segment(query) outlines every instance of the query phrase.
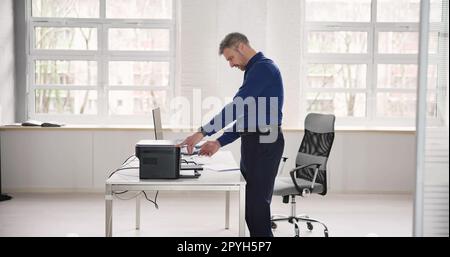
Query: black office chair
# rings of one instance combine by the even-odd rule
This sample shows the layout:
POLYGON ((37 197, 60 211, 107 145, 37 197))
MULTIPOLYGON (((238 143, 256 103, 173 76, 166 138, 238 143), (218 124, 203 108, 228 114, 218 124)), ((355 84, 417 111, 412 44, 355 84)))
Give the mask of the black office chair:
MULTIPOLYGON (((324 228, 325 237, 328 237, 328 229, 325 224, 317 220, 310 218, 306 215, 296 215, 296 205, 295 196, 307 197, 312 193, 317 194, 326 195, 327 191, 327 186, 326 165, 335 136, 334 132, 335 116, 312 113, 307 115, 305 122, 305 133, 296 158, 296 168, 289 171, 290 177, 283 177, 279 176, 276 178, 273 195, 283 196, 283 203, 288 203, 291 198, 291 212, 290 216, 280 215, 273 215, 271 220, 272 222, 272 229, 277 229, 277 221, 287 221, 294 224, 295 236, 299 237, 299 229, 298 222, 306 222, 307 228, 311 231, 313 227, 312 223, 320 223, 324 228)), ((287 159, 285 156, 282 160, 283 167, 287 159)))

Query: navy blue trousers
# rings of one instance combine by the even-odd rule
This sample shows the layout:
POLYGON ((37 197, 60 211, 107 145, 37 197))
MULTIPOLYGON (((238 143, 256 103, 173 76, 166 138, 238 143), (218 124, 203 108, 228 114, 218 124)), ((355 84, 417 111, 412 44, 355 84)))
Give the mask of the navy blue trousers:
POLYGON ((241 157, 240 166, 241 172, 246 181, 246 210, 245 216, 251 237, 272 237, 271 222, 271 213, 270 206, 273 193, 274 184, 280 162, 284 148, 284 136, 280 130, 277 140, 273 143, 260 143, 260 135, 256 133, 241 134, 241 157))

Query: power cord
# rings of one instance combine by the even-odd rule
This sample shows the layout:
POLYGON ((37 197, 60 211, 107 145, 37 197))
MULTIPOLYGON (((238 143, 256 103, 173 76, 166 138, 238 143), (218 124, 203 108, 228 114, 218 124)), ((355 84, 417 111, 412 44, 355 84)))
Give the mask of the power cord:
MULTIPOLYGON (((128 157, 122 164, 122 165, 126 163, 127 161, 133 157, 137 157, 134 155, 132 155, 128 157)), ((134 160, 134 159, 133 158, 133 160, 134 160)))
POLYGON ((125 168, 121 168, 117 169, 110 174, 108 178, 112 178, 110 177, 115 174, 117 172, 122 170, 135 169, 139 169, 139 167, 123 167, 125 168))
MULTIPOLYGON (((159 192, 160 191, 156 191, 155 197, 154 200, 152 200, 148 197, 146 192, 144 191, 142 191, 130 198, 123 198, 118 196, 126 193, 130 191, 127 190, 125 191, 117 192, 113 192, 113 195, 117 198, 121 200, 130 200, 135 198, 139 196, 139 195, 143 193, 147 201, 148 201, 154 204, 156 209, 159 209, 159 205, 157 203, 157 199, 159 192)), ((110 174, 108 178, 110 178, 117 172, 122 170, 133 169, 139 169, 139 167, 124 167, 132 162, 137 158, 135 155, 131 155, 122 163, 121 168, 119 168, 115 170, 110 174), (134 158, 130 161, 128 161, 132 158, 134 158)))
POLYGON ((124 194, 130 191, 123 191, 121 192, 113 192, 113 194, 117 199, 124 200, 130 200, 134 199, 140 195, 140 194, 144 194, 146 200, 154 204, 156 209, 159 209, 159 205, 157 203, 157 199, 159 192, 160 191, 156 191, 156 194, 154 200, 152 200, 148 197, 146 192, 145 191, 141 191, 135 195, 129 198, 124 198, 117 196, 123 194, 124 194))
POLYGON ((142 191, 145 196, 146 199, 154 204, 156 209, 159 209, 159 207, 157 203, 157 199, 159 192, 160 191, 156 191, 155 197, 154 200, 152 200, 148 198, 146 192, 144 191, 142 191))
POLYGON ((129 164, 134 161, 137 157, 134 155, 132 155, 130 156, 122 163, 121 168, 119 168, 115 170, 111 173, 110 174, 108 177, 108 178, 112 178, 110 177, 115 174, 117 171, 129 169, 137 169, 140 167, 123 167, 129 164), (135 158, 131 160, 130 162, 129 160, 134 157, 135 158))
POLYGON ((128 192, 129 191, 126 191, 122 192, 118 192, 120 193, 113 192, 114 196, 119 199, 122 200, 131 200, 135 198, 141 194, 143 192, 139 192, 133 196, 129 198, 123 198, 118 196, 118 195, 123 194, 128 192))

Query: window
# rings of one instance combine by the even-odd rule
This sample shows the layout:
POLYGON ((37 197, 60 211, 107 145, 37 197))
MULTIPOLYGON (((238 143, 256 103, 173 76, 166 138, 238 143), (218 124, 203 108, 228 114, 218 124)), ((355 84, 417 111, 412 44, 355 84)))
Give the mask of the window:
MULTIPOLYGON (((302 113, 314 112, 335 113, 341 125, 397 125, 414 126, 416 108, 417 64, 419 41, 419 22, 420 0, 339 0, 303 0, 304 13, 303 18, 304 29, 302 34, 304 38, 302 74, 302 113)), ((443 25, 440 9, 443 1, 431 0, 431 29, 429 41, 429 69, 428 84, 434 88, 438 88, 439 79, 438 72, 442 65, 438 57, 443 25)), ((429 94, 428 109, 428 117, 435 120, 439 117, 437 103, 436 90, 431 90, 429 94)))
POLYGON ((28 107, 30 119, 55 120, 71 123, 87 123, 102 124, 126 122, 151 124, 151 110, 156 107, 161 107, 162 113, 167 112, 168 102, 173 95, 174 88, 175 50, 175 1, 171 0, 28 0, 28 31, 29 43, 28 70, 32 72, 28 79, 29 88, 28 107))

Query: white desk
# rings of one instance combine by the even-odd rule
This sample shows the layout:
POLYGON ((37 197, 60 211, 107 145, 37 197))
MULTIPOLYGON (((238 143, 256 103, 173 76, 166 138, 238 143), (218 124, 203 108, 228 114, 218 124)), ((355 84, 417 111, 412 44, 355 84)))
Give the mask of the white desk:
MULTIPOLYGON (((217 171, 206 169, 201 172, 200 178, 188 178, 172 180, 160 179, 145 180, 139 179, 139 170, 125 170, 119 171, 106 180, 105 202, 106 212, 106 237, 112 237, 112 216, 113 192, 124 191, 165 190, 176 191, 174 190, 199 191, 225 191, 225 229, 229 229, 229 216, 230 210, 229 206, 230 196, 230 191, 239 191, 239 237, 245 236, 245 190, 246 184, 244 179, 239 171, 217 171)), ((219 151, 212 158, 202 157, 198 159, 200 163, 217 163, 237 166, 231 152, 225 151, 219 151)), ((136 229, 140 229, 140 195, 136 199, 136 229)), ((136 167, 140 165, 137 160, 128 166, 136 167)))

